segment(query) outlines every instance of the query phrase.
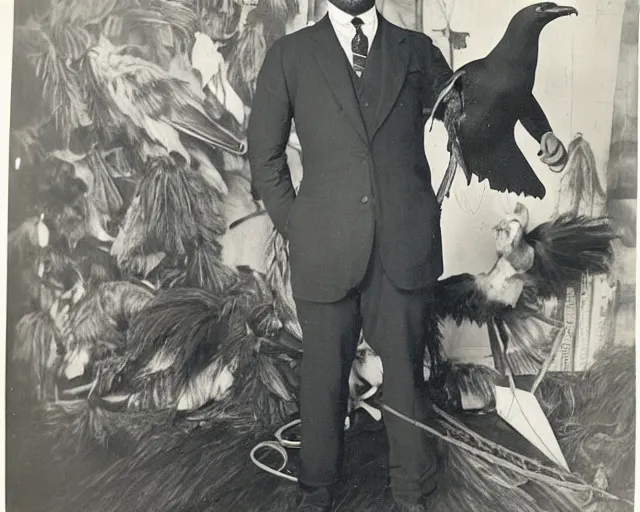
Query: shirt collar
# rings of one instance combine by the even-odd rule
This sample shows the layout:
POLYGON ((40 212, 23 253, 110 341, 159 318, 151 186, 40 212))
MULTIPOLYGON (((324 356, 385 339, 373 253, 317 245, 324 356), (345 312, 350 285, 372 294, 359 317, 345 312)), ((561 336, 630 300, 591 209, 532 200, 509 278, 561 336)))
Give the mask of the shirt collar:
POLYGON ((360 18, 363 22, 365 26, 370 26, 374 24, 377 16, 377 11, 375 6, 366 11, 358 16, 354 16, 341 10, 331 3, 327 1, 328 7, 328 13, 331 23, 339 25, 353 27, 351 22, 354 17, 360 18))

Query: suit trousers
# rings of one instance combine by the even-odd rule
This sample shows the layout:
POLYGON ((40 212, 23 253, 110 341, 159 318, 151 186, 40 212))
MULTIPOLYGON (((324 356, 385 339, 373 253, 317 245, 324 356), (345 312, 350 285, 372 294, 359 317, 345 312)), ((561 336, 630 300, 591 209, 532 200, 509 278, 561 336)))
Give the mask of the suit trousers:
MULTIPOLYGON (((433 334, 429 329, 433 300, 433 288, 410 291, 399 290, 391 281, 384 270, 378 247, 375 243, 366 274, 360 285, 339 302, 323 303, 295 300, 303 335, 303 356, 301 372, 300 409, 301 418, 300 487, 314 496, 318 505, 327 505, 332 499, 341 470, 344 447, 344 423, 347 412, 349 393, 348 380, 361 329, 368 344, 381 357, 384 373, 383 402, 400 412, 419 421, 425 420, 430 408, 424 385, 423 368, 426 343, 433 334)), ((415 426, 385 411, 383 416, 389 442, 389 471, 391 491, 395 499, 416 504, 424 495, 434 490, 437 465, 433 440, 415 426)))

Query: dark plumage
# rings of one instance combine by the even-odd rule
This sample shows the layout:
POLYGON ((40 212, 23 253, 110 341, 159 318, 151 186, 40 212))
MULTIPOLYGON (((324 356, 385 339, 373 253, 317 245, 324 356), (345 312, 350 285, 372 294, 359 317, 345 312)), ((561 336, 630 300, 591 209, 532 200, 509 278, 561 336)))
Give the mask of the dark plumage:
POLYGON ((127 405, 132 410, 170 409, 191 412, 210 403, 207 409, 198 413, 204 418, 233 416, 250 428, 257 422, 275 425, 285 420, 292 411, 297 393, 296 360, 300 358, 299 350, 287 349, 278 336, 283 322, 278 318, 272 290, 263 277, 249 269, 239 269, 235 282, 218 293, 196 288, 176 288, 162 291, 134 320, 127 334, 127 352, 121 363, 114 365, 103 374, 98 385, 100 392, 108 392, 118 373, 132 392, 127 405))
POLYGON ((220 315, 223 298, 208 291, 194 288, 180 288, 161 291, 145 311, 136 318, 128 332, 128 343, 129 347, 125 371, 131 375, 136 375, 135 380, 141 382, 159 380, 162 374, 176 374, 183 370, 187 375, 199 372, 209 363, 227 334, 225 322, 221 321, 220 315))
POLYGON ((526 271, 516 274, 515 279, 522 281, 522 292, 514 305, 488 294, 491 290, 484 281, 487 274, 460 274, 438 281, 436 288, 436 313, 441 319, 449 318, 460 324, 465 321, 488 326, 489 332, 502 342, 507 350, 504 356, 495 351, 500 347, 492 347, 495 356, 503 357, 515 373, 535 373, 550 352, 554 336, 560 326, 539 312, 539 300, 563 296, 567 287, 579 283, 583 274, 607 274, 613 262, 612 243, 616 236, 606 219, 596 218, 566 214, 548 222, 543 223, 524 235, 524 240, 533 250, 533 265, 526 271))
POLYGON ((452 318, 458 325, 467 320, 472 321, 481 325, 505 308, 502 303, 492 303, 483 299, 483 294, 476 284, 474 274, 463 273, 446 278, 437 282, 436 287, 436 314, 442 318, 452 318))
POLYGON ((528 6, 517 13, 512 19, 502 39, 486 57, 466 64, 453 75, 441 93, 434 108, 435 115, 440 117, 444 114, 438 107, 443 100, 447 106, 444 115, 452 145, 452 155, 463 168, 469 181, 473 173, 481 180, 488 179, 491 188, 541 198, 545 196, 545 188, 516 144, 514 130, 517 121, 521 121, 526 130, 540 143, 544 134, 551 131, 548 120, 532 93, 538 60, 538 44, 541 31, 549 23, 559 17, 578 13, 573 7, 563 7, 547 2, 528 6), (459 97, 452 91, 458 91, 459 97))
POLYGON ((495 385, 499 378, 499 374, 493 369, 488 366, 446 361, 429 380, 429 390, 433 401, 439 408, 454 413, 458 413, 463 411, 462 395, 470 395, 484 403, 487 411, 495 407, 495 385))
POLYGON ((558 440, 573 470, 589 481, 596 481, 599 472, 609 484, 608 491, 632 501, 634 494, 636 414, 635 400, 636 360, 634 347, 617 346, 603 349, 596 357, 595 363, 582 374, 551 374, 543 381, 537 394, 550 422, 558 434, 558 440))
MULTIPOLYGON (((612 243, 616 236, 606 219, 597 219, 568 214, 551 221, 543 223, 524 235, 524 239, 534 250, 533 267, 521 274, 524 285, 522 305, 533 304, 539 299, 545 299, 562 295, 568 286, 575 285, 584 273, 603 274, 608 273, 613 262, 613 252, 612 243)), ((478 286, 476 276, 469 274, 460 274, 438 281, 436 288, 437 299, 436 312, 442 318, 451 318, 458 323, 467 320, 482 325, 488 321, 502 315, 510 308, 502 302, 489 300, 482 289, 478 286)))
POLYGON ((538 297, 545 298, 562 295, 568 286, 576 284, 584 273, 597 274, 609 273, 614 257, 612 243, 617 237, 607 219, 565 214, 550 222, 543 223, 525 235, 525 240, 534 248, 535 254, 533 267, 529 272, 531 276, 530 286, 538 297))

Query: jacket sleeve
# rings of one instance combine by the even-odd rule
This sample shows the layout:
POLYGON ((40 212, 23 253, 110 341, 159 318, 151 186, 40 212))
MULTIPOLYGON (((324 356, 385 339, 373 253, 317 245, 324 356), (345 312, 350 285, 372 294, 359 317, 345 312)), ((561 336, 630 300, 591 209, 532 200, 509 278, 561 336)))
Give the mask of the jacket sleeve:
POLYGON ((248 153, 253 187, 262 201, 277 230, 284 236, 290 209, 295 199, 295 193, 286 156, 286 147, 290 132, 292 120, 292 108, 282 63, 279 41, 276 41, 268 51, 258 77, 248 127, 248 153))
POLYGON ((552 131, 550 124, 544 112, 534 96, 532 95, 527 103, 528 107, 526 114, 521 117, 520 120, 523 126, 534 139, 540 143, 544 134, 552 131))
POLYGON ((427 100, 429 109, 433 107, 438 96, 453 73, 453 72, 439 48, 435 46, 430 38, 426 35, 428 51, 427 52, 428 58, 427 67, 431 81, 430 86, 430 96, 427 100))

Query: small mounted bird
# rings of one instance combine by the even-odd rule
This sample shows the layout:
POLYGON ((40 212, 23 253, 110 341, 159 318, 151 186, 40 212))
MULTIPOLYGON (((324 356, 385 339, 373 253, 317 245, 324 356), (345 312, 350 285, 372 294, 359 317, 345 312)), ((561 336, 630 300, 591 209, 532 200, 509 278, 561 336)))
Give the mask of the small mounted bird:
POLYGON ((542 30, 547 24, 558 18, 578 13, 575 8, 546 2, 528 6, 515 14, 501 40, 485 58, 470 62, 456 71, 440 93, 431 112, 431 123, 435 117, 444 121, 449 137, 450 163, 438 194, 440 203, 448 195, 457 166, 462 168, 469 182, 473 173, 482 181, 487 178, 491 189, 540 198, 545 197, 546 189, 516 144, 514 132, 516 122, 520 121, 529 134, 540 143, 539 158, 555 172, 562 172, 568 156, 562 142, 554 135, 547 118, 532 92, 537 68, 539 37, 542 30))

